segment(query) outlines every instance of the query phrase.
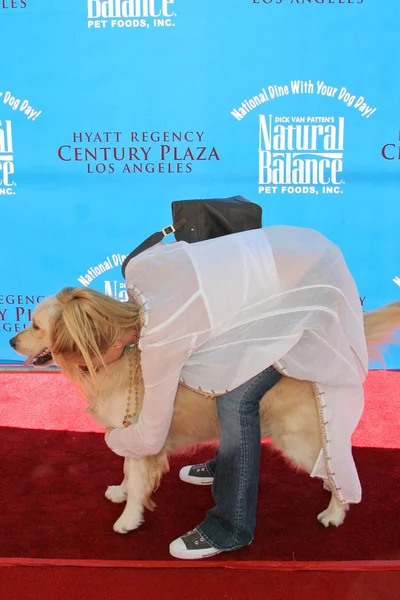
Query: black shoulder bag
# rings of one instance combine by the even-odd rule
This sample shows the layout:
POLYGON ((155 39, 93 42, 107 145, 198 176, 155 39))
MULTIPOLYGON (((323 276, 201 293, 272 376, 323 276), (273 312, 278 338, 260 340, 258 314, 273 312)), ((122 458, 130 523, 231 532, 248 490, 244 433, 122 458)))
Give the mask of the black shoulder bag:
POLYGON ((184 200, 172 202, 172 224, 153 234, 149 237, 127 256, 122 265, 122 274, 125 278, 125 270, 128 263, 132 258, 162 241, 164 237, 174 232, 176 241, 182 241, 193 243, 247 230, 262 228, 262 207, 240 196, 235 196, 229 198, 184 200))

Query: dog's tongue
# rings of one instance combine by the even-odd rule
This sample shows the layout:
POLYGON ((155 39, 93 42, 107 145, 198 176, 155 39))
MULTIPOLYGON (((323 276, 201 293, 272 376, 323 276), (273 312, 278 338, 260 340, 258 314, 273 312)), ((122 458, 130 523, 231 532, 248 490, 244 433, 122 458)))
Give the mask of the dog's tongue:
POLYGON ((24 362, 23 365, 24 367, 30 365, 30 364, 34 358, 34 356, 28 356, 24 362))

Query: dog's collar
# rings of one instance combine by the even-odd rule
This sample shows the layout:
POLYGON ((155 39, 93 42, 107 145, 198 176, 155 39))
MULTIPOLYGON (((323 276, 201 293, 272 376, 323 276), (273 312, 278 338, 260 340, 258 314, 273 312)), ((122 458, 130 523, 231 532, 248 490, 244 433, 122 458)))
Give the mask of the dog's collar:
MULTIPOLYGON (((138 342, 134 342, 134 343, 129 344, 124 347, 122 355, 123 354, 124 354, 131 349, 135 348, 137 346, 138 342)), ((87 366, 84 366, 82 365, 78 368, 82 371, 86 373, 90 371, 89 370, 87 366)), ((101 367, 98 367, 94 369, 97 371, 101 367)))
MULTIPOLYGON (((126 345, 123 350, 122 355, 126 353, 128 351, 134 348, 138 345, 138 342, 137 341, 126 345)), ((88 373, 89 371, 88 367, 85 365, 80 365, 79 368, 82 372, 88 373)), ((96 366, 95 371, 97 371, 101 368, 96 366)))
MULTIPOLYGON (((78 366, 79 370, 85 373, 88 373, 89 371, 88 367, 85 365, 82 365, 78 366)), ((99 370, 99 367, 94 367, 94 370, 97 371, 99 370)))

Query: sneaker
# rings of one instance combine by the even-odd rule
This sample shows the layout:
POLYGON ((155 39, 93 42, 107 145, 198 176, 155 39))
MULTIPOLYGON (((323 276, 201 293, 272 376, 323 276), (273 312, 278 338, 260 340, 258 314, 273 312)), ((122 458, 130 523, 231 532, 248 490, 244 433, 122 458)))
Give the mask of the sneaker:
POLYGON ((213 547, 201 536, 201 534, 195 529, 178 538, 171 543, 169 548, 170 554, 176 558, 192 560, 205 558, 213 556, 222 552, 223 551, 213 547))
POLYGON ((211 485, 214 478, 208 469, 207 464, 203 462, 203 464, 184 466, 179 472, 179 476, 182 481, 196 485, 211 485))

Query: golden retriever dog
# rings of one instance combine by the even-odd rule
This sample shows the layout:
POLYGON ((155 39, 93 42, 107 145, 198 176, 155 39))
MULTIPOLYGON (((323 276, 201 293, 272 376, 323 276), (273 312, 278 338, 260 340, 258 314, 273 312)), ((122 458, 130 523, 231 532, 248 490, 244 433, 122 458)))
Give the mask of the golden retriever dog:
MULTIPOLYGON (((124 461, 124 478, 120 485, 108 487, 105 494, 108 499, 117 503, 126 502, 124 510, 112 528, 119 533, 126 533, 139 527, 143 520, 144 506, 152 510, 151 494, 159 484, 162 476, 168 469, 168 458, 170 454, 198 444, 214 442, 220 437, 215 398, 206 396, 190 389, 181 384, 177 390, 173 419, 165 445, 158 455, 124 461)), ((283 455, 291 465, 310 474, 318 457, 322 444, 319 418, 313 386, 311 382, 295 380, 284 376, 277 384, 264 395, 260 404, 262 438, 270 438, 273 447, 283 455)), ((127 400, 129 358, 125 352, 122 357, 98 371, 99 393, 88 386, 85 395, 88 406, 86 410, 99 423, 105 427, 121 427, 124 418, 127 400)), ((50 345, 51 314, 57 300, 55 296, 50 296, 40 303, 34 311, 31 326, 11 339, 10 344, 22 356, 34 356, 33 365, 44 366, 53 363, 50 345)), ((374 311, 364 313, 364 323, 370 358, 376 358, 376 350, 379 345, 391 343, 395 329, 400 326, 400 302, 395 302, 374 311)), ((318 515, 319 522, 325 526, 338 526, 343 523, 348 506, 337 502, 332 492, 329 506, 318 515)), ((140 357, 138 357, 139 405, 143 398, 143 383, 140 376, 140 357)), ((324 487, 329 490, 328 484, 324 482, 324 487)))

